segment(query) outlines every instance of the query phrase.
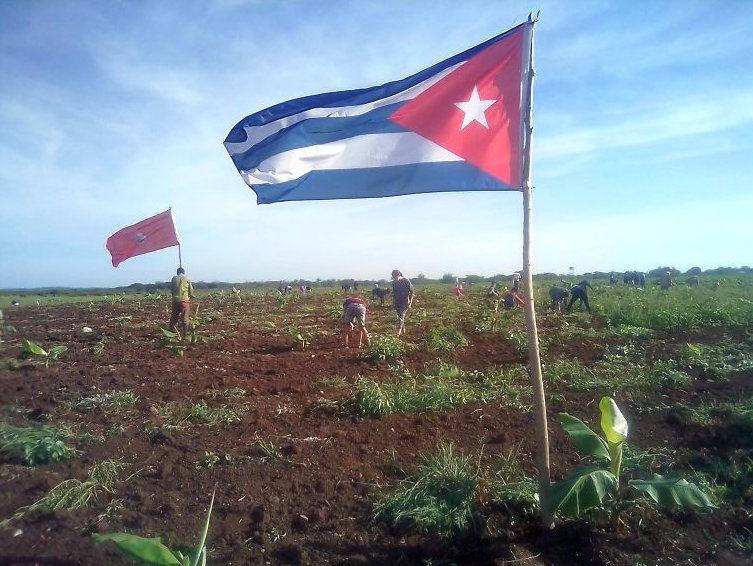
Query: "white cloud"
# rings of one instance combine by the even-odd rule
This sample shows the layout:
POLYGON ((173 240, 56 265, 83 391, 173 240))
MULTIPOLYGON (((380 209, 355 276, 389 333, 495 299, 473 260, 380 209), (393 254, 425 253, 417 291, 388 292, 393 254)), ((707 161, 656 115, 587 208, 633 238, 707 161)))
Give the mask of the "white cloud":
POLYGON ((656 99, 651 101, 643 100, 632 106, 624 107, 610 115, 588 115, 588 123, 599 123, 594 127, 574 127, 536 139, 536 156, 541 160, 567 158, 583 154, 599 154, 609 150, 631 147, 663 145, 662 151, 676 151, 678 143, 701 136, 723 132, 753 123, 753 89, 734 92, 724 92, 656 99))

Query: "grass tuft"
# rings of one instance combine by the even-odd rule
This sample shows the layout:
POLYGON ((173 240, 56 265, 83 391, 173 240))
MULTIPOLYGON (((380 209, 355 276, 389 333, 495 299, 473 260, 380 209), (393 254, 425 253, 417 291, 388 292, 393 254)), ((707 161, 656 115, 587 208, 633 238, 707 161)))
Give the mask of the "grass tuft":
POLYGON ((48 426, 40 425, 28 427, 16 427, 0 422, 0 452, 7 454, 13 459, 25 465, 34 466, 67 460, 75 456, 75 450, 64 443, 64 439, 71 436, 67 433, 48 426))
POLYGON ((119 474, 125 466, 116 460, 106 460, 91 467, 88 473, 88 480, 82 481, 75 479, 68 479, 55 486, 42 498, 28 506, 20 507, 13 516, 0 522, 0 528, 5 528, 11 523, 39 511, 53 511, 59 509, 77 510, 93 504, 101 491, 111 491, 115 484, 119 474))
POLYGON ((416 471, 402 479, 392 491, 379 496, 375 508, 375 520, 381 520, 394 525, 408 523, 425 532, 433 532, 447 540, 460 538, 475 528, 474 512, 477 506, 475 495, 479 480, 470 456, 457 452, 452 444, 440 443, 435 453, 419 455, 419 464, 416 471))

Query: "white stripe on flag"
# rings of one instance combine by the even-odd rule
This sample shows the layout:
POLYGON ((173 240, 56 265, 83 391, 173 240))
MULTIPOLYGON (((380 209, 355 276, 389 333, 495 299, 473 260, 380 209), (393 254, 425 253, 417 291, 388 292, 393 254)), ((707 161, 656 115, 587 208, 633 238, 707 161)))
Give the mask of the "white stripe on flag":
POLYGON ((355 169, 406 165, 427 162, 441 162, 464 161, 460 157, 413 132, 406 133, 372 134, 357 136, 334 142, 289 150, 275 155, 263 161, 257 168, 240 172, 249 185, 281 183, 297 179, 314 170, 326 170, 355 169))
POLYGON ((241 142, 226 142, 225 146, 230 155, 242 154, 256 144, 281 130, 307 119, 328 117, 332 118, 356 116, 364 114, 378 108, 414 98, 466 62, 462 62, 438 73, 412 87, 388 97, 360 105, 324 108, 314 108, 259 126, 244 126, 248 140, 241 142))

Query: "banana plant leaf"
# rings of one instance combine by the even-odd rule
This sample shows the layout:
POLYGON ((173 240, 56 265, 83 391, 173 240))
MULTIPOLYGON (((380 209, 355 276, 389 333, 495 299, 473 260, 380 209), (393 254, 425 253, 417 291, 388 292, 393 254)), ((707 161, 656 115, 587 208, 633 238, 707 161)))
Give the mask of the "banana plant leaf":
POLYGON ((164 545, 159 537, 151 538, 142 537, 125 533, 113 533, 111 534, 93 534, 92 536, 97 542, 110 541, 114 542, 122 552, 147 564, 170 566, 171 565, 181 565, 182 563, 173 553, 169 548, 164 545))
POLYGON ((564 517, 578 517, 590 510, 602 507, 605 496, 617 487, 617 479, 610 471, 593 466, 575 467, 564 480, 552 484, 548 499, 549 511, 553 514, 558 512, 564 517))
POLYGON ((606 442, 579 419, 566 413, 560 413, 560 419, 561 425, 566 433, 570 436, 571 440, 578 451, 584 456, 592 458, 598 461, 611 461, 610 454, 606 442))
POLYGON ((68 346, 64 345, 58 345, 51 348, 50 347, 49 353, 50 357, 55 358, 64 353, 68 350, 68 346))
POLYGON ((599 406, 601 413, 601 425, 608 442, 614 444, 620 444, 627 438, 628 432, 628 425, 626 420, 614 400, 606 396, 600 400, 599 406))
POLYGON ((632 480, 628 482, 630 486, 645 494, 658 504, 667 507, 695 507, 705 509, 715 509, 716 506, 698 486, 683 479, 675 478, 666 478, 655 473, 651 480, 632 480))
POLYGON ((191 561, 191 566, 204 566, 206 563, 206 540, 209 528, 210 520, 213 508, 215 497, 215 492, 213 492, 209 507, 202 530, 191 561))
POLYGON ((23 350, 24 353, 32 354, 33 355, 46 357, 47 353, 44 349, 37 344, 28 340, 24 340, 25 344, 23 350))

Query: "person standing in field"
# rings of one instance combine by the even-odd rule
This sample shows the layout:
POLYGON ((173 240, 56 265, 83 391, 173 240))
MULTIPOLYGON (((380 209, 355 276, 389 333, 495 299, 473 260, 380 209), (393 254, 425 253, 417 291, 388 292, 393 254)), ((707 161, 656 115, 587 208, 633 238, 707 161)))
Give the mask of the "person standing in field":
POLYGON ((489 289, 487 290, 486 297, 489 298, 497 298, 499 294, 496 289, 496 281, 492 279, 489 289))
POLYGON ((521 274, 518 272, 514 272, 512 276, 512 286, 511 288, 514 293, 518 293, 520 284, 521 278, 521 274))
POLYGON ((673 284, 671 271, 663 271, 660 276, 660 287, 662 290, 666 290, 670 288, 673 284))
POLYGON ((350 335, 355 331, 354 320, 359 330, 358 348, 362 348, 364 336, 368 347, 369 343, 369 335, 365 325, 366 309, 365 301, 359 297, 347 297, 343 304, 344 313, 342 327, 345 348, 349 348, 350 335))
POLYGON ((171 331, 175 333, 178 322, 181 322, 181 338, 187 337, 188 328, 188 320, 190 312, 190 301, 194 296, 194 290, 191 282, 185 274, 185 270, 180 266, 171 281, 172 307, 172 312, 169 327, 171 331))
POLYGON ((464 297, 463 288, 463 283, 458 280, 460 279, 456 279, 455 287, 454 287, 453 291, 453 295, 459 298, 464 297))
POLYGON ((403 276, 399 270, 396 269, 391 272, 392 279, 393 301, 393 305, 396 311, 398 320, 398 328, 397 337, 405 332, 405 317, 408 310, 412 305, 414 296, 413 287, 411 281, 403 276))

